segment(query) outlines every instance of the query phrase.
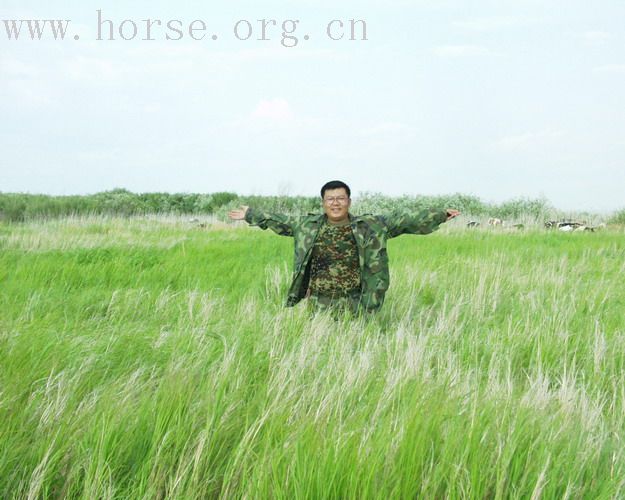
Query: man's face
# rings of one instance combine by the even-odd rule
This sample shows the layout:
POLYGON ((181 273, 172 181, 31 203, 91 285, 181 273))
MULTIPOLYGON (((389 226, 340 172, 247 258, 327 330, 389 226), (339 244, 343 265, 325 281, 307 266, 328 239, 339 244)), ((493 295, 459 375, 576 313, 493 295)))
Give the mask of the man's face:
POLYGON ((324 192, 323 205, 324 211, 330 221, 335 223, 342 222, 348 219, 348 212, 351 205, 351 201, 347 194, 346 190, 343 188, 339 188, 335 189, 329 189, 324 192))

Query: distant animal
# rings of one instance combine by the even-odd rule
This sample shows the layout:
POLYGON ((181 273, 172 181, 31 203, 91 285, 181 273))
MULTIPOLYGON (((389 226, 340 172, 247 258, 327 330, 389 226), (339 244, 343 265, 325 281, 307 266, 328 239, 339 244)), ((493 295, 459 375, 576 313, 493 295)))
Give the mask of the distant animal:
POLYGON ((492 218, 492 217, 488 219, 488 224, 492 226, 502 226, 504 221, 501 220, 503 219, 496 218, 492 218))
POLYGON ((581 227, 588 227, 585 221, 562 220, 560 221, 549 221, 545 222, 545 227, 549 229, 557 229, 566 232, 574 230, 581 227))
POLYGON ((195 225, 200 228, 206 228, 206 223, 202 222, 197 218, 190 218, 188 222, 195 225))
POLYGON ((513 226, 515 229, 522 230, 525 228, 524 224, 520 223, 516 223, 518 224, 514 224, 513 226))
POLYGON ((467 227, 478 227, 480 224, 480 222, 476 221, 470 221, 467 223, 467 227))
POLYGON ((602 223, 597 226, 592 226, 582 225, 574 229, 575 232, 580 232, 584 231, 593 232, 600 230, 606 227, 605 223, 602 223))
POLYGON ((557 224, 558 229, 562 228, 563 227, 570 227, 574 230, 580 227, 585 227, 585 222, 572 221, 568 220, 570 221, 562 221, 557 224))

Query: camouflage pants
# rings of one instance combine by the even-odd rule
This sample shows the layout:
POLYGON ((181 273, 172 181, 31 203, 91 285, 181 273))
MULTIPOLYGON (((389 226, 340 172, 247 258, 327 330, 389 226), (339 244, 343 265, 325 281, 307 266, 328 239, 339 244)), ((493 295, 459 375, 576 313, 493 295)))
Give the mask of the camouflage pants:
POLYGON ((360 299, 361 293, 359 289, 346 295, 338 296, 311 294, 308 300, 308 307, 311 312, 329 312, 335 317, 347 314, 348 315, 355 315, 359 313, 361 309, 360 304, 360 299))

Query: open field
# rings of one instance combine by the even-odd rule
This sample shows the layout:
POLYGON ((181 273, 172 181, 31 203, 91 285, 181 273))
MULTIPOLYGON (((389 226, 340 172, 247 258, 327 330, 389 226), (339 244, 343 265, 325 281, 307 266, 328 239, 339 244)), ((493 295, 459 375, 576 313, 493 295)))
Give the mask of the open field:
POLYGON ((391 286, 383 311, 375 319, 335 321, 325 316, 311 317, 305 307, 282 308, 290 275, 292 240, 242 226, 213 225, 201 230, 178 218, 101 218, 65 219, 0 226, 0 497, 159 498, 622 498, 625 494, 625 244, 624 232, 560 233, 537 228, 518 232, 481 228, 471 231, 456 222, 429 236, 403 236, 390 242, 391 286))

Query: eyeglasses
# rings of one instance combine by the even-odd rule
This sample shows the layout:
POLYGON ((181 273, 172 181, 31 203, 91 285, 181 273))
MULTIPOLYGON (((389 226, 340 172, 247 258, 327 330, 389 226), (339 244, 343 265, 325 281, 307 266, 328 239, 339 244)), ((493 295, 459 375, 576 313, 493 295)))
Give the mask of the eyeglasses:
POLYGON ((339 204, 343 204, 347 202, 348 198, 349 197, 343 196, 340 196, 336 197, 330 197, 324 198, 324 202, 329 205, 333 204, 334 202, 338 202, 339 204))

